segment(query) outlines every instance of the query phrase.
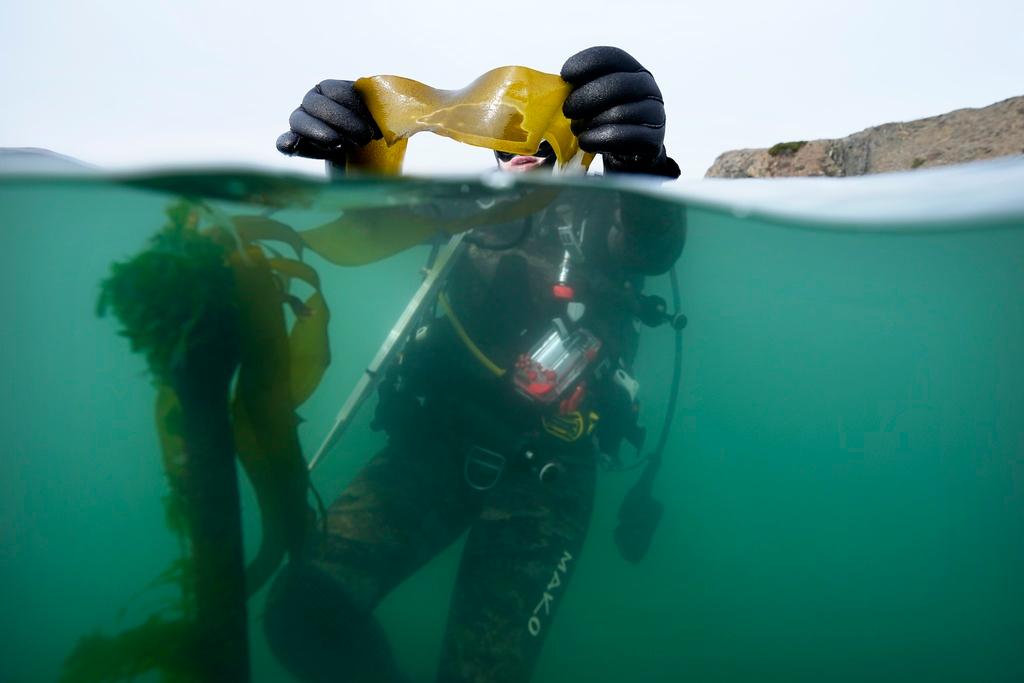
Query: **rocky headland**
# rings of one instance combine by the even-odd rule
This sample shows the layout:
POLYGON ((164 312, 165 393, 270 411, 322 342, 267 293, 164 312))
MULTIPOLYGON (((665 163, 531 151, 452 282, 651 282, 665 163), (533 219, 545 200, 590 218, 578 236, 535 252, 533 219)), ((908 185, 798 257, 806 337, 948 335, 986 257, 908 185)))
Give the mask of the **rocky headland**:
POLYGON ((720 154, 704 177, 751 178, 794 176, 826 176, 839 177, 922 168, 1004 156, 1024 154, 1024 96, 1018 96, 979 109, 961 109, 937 116, 912 121, 875 126, 844 138, 783 142, 768 148, 735 150, 720 154))

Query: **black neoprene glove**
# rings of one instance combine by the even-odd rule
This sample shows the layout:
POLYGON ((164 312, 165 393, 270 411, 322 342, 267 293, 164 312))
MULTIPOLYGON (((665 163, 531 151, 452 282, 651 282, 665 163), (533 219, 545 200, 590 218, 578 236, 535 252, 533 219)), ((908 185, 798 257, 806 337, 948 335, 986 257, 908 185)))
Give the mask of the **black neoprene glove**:
POLYGON ((331 161, 343 164, 347 147, 361 146, 381 137, 381 132, 355 88, 353 81, 337 80, 324 80, 306 94, 300 106, 289 117, 290 131, 279 136, 276 143, 277 149, 284 154, 331 161))
POLYGON ((667 154, 664 145, 666 115, 661 92, 652 75, 634 58, 622 49, 599 45, 582 51, 567 59, 561 71, 561 77, 573 87, 563 106, 563 113, 570 119, 573 133, 578 136, 580 147, 585 151, 603 154, 605 170, 611 173, 637 173, 676 178, 680 175, 679 167, 667 154))

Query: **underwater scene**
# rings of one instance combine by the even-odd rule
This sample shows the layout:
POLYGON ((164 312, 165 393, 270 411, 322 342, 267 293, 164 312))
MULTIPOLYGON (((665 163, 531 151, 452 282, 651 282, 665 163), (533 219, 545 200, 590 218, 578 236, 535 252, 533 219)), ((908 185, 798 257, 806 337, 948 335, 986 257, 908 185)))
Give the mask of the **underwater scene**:
MULTIPOLYGON (((458 255, 458 239, 499 224, 551 213, 570 223, 601 207, 629 204, 638 216, 686 224, 686 244, 675 266, 679 301, 668 274, 647 277, 643 292, 664 319, 641 329, 631 381, 647 441, 601 459, 583 550, 547 568, 522 621, 522 639, 545 630, 532 681, 1011 681, 1024 679, 1024 188, 1024 162, 1003 163, 845 181, 726 181, 658 186, 581 177, 351 178, 332 182, 260 171, 182 170, 132 174, 0 174, 0 225, 6 245, 0 373, 4 384, 0 460, 0 681, 294 680, 266 642, 267 604, 275 574, 321 532, 327 507, 389 439, 374 423, 378 384, 422 322, 445 317, 444 266, 458 255), (640 490, 650 537, 624 539, 619 509, 640 490), (325 449, 321 449, 347 399, 362 382, 366 401, 325 449), (669 411, 671 418, 656 472, 649 467, 669 411), (673 386, 678 340, 681 344, 678 395, 673 386), (307 463, 324 450, 307 480, 307 463)), ((365 628, 383 632, 403 681, 435 681, 466 536, 462 533, 380 600, 365 628)), ((429 462, 408 468, 410 490, 423 483, 429 462)), ((560 487, 561 479, 536 476, 535 487, 560 487)))

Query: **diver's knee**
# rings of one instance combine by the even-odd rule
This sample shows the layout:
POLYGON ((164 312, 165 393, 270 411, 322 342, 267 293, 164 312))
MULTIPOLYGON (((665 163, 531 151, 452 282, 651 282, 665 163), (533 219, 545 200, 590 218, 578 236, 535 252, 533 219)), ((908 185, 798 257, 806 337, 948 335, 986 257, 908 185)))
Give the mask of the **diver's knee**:
POLYGON ((322 571, 307 565, 289 565, 279 573, 268 595, 264 620, 264 630, 270 649, 286 668, 302 680, 311 682, 382 680, 381 673, 395 670, 390 650, 382 629, 372 616, 356 606, 337 581, 322 571))

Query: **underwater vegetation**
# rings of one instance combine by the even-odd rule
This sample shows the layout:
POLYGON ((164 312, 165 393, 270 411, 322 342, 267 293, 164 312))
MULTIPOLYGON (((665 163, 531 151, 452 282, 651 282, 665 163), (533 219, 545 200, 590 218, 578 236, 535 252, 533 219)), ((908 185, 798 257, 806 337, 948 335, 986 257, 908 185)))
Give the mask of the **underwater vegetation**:
MULTIPOLYGON (((438 219, 405 206, 352 208, 325 224, 301 232, 264 215, 227 216, 208 203, 183 199, 166 208, 167 224, 151 238, 146 249, 128 261, 112 264, 110 274, 101 284, 96 313, 116 317, 132 351, 144 356, 156 390, 154 415, 169 492, 165 500, 167 527, 179 537, 183 556, 153 586, 176 585, 181 598, 141 624, 112 637, 96 633, 82 637, 65 662, 62 682, 119 681, 156 669, 167 680, 247 681, 246 600, 269 580, 287 555, 298 556, 317 515, 308 502, 309 477, 297 434, 297 410, 316 390, 331 359, 327 329, 330 316, 317 271, 300 259, 307 248, 336 265, 357 266, 384 258, 433 237, 440 229, 438 219), (258 552, 246 565, 243 560, 239 496, 235 474, 236 458, 252 485, 260 509, 261 537, 258 552), (284 257, 273 243, 291 249, 297 258, 284 257), (311 292, 303 298, 292 292, 298 283, 311 292)), ((527 187, 514 200, 481 204, 470 198, 454 197, 451 217, 441 232, 452 235, 478 226, 521 218, 553 203, 565 188, 527 187)))
POLYGON ((806 141, 793 141, 789 142, 781 142, 776 144, 769 148, 768 153, 771 156, 790 156, 794 154, 808 142, 806 141))
POLYGON ((168 527, 180 537, 183 555, 157 583, 175 582, 180 586, 181 600, 137 626, 112 637, 94 634, 82 638, 65 663, 62 681, 121 680, 155 668, 168 680, 247 680, 248 673, 245 601, 270 577, 288 553, 299 553, 312 513, 306 501, 308 478, 296 431, 296 408, 314 391, 330 360, 327 330, 329 315, 316 272, 305 263, 266 252, 256 238, 282 240, 293 245, 301 257, 301 240, 285 225, 259 216, 230 219, 202 204, 181 200, 167 209, 168 224, 151 239, 147 249, 128 261, 114 264, 102 285, 96 312, 116 316, 133 351, 144 354, 157 391, 155 418, 170 492, 166 501, 168 527), (262 534, 259 551, 246 568, 243 564, 239 501, 235 471, 236 455, 252 484, 261 510, 262 534), (304 281, 314 292, 304 300, 290 293, 292 282, 304 281), (285 309, 295 318, 289 330, 285 309))

